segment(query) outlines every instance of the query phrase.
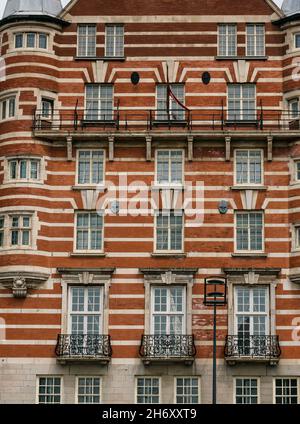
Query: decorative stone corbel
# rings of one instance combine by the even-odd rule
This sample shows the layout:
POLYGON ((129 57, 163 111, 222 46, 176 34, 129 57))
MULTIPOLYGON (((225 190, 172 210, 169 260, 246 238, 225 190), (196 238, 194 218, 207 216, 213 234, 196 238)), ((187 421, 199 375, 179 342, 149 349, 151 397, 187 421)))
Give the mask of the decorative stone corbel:
POLYGON ((20 276, 14 278, 12 288, 13 296, 17 298, 26 298, 27 296, 27 289, 26 280, 24 277, 20 276))
POLYGON ((72 161, 73 157, 72 148, 72 138, 73 137, 69 136, 67 138, 67 159, 68 161, 72 161))
POLYGON ((230 161, 231 153, 231 137, 227 136, 229 137, 225 137, 225 159, 226 161, 230 161))
POLYGON ((188 136, 188 161, 193 161, 193 155, 194 145, 193 138, 192 136, 188 136))
POLYGON ((109 161, 114 161, 114 136, 110 136, 108 137, 109 153, 109 161))
POLYGON ((37 289, 41 285, 47 281, 49 277, 49 274, 35 273, 27 272, 6 272, 0 273, 0 285, 6 288, 11 289, 14 297, 17 298, 26 298, 28 293, 28 289, 37 289))
POLYGON ((267 139, 268 148, 267 150, 268 154, 267 152, 267 157, 268 161, 272 161, 273 157, 273 138, 272 136, 268 136, 267 139))
POLYGON ((146 161, 151 161, 152 155, 152 137, 150 136, 146 136, 146 161))

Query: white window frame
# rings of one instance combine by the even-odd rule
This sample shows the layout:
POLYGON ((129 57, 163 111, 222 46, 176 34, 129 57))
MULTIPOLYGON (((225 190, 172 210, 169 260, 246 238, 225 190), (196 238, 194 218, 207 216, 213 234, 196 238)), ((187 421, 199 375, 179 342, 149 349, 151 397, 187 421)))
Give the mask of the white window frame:
POLYGON ((292 230, 293 235, 292 240, 292 250, 295 251, 300 251, 300 223, 296 224, 294 224, 292 230))
MULTIPOLYGON (((257 403, 255 404, 260 404, 261 402, 261 390, 260 385, 261 387, 260 377, 252 376, 235 376, 234 379, 233 401, 234 404, 238 404, 236 401, 236 397, 237 381, 239 379, 245 380, 248 379, 252 380, 252 379, 257 381, 257 403)), ((239 404, 240 405, 245 405, 245 403, 241 403, 243 404, 239 404)))
POLYGON ((8 215, 9 247, 15 249, 29 249, 32 247, 33 241, 33 218, 32 214, 20 213, 14 212, 16 213, 9 213, 8 215), (20 226, 19 224, 17 228, 12 226, 13 218, 16 218, 17 216, 19 220, 23 220, 24 216, 29 218, 29 223, 30 223, 29 227, 24 227, 22 223, 20 226), (22 244, 19 239, 23 240, 23 232, 28 230, 29 234, 29 244, 22 244), (12 242, 12 233, 15 231, 19 232, 18 233, 18 244, 13 245, 12 242))
MULTIPOLYGON (((149 375, 151 376, 135 376, 135 404, 149 405, 152 404, 160 404, 161 402, 161 377, 157 376, 153 375, 155 376, 149 375), (159 389, 158 398, 159 398, 157 403, 138 403, 138 395, 137 391, 138 385, 138 380, 139 378, 148 379, 158 379, 158 391, 159 389)), ((145 397, 145 395, 142 396, 145 397)))
POLYGON ((238 336, 238 316, 244 315, 250 317, 250 337, 253 333, 253 319, 251 323, 251 317, 258 316, 265 316, 266 320, 265 335, 271 335, 270 326, 271 313, 270 306, 270 287, 268 284, 264 285, 256 285, 249 287, 250 286, 236 284, 234 287, 233 297, 234 295, 234 334, 238 336), (253 288, 262 288, 266 289, 266 313, 260 312, 253 312, 253 288), (249 289, 250 293, 250 312, 238 312, 238 304, 236 292, 237 293, 238 288, 249 289))
MULTIPOLYGON (((86 211, 80 210, 75 212, 74 217, 74 244, 73 249, 75 253, 86 254, 94 254, 103 253, 104 249, 104 213, 99 214, 99 211, 89 211, 91 210, 86 211), (87 249, 85 250, 77 249, 77 218, 78 214, 98 214, 102 219, 102 231, 101 248, 99 249, 87 249)), ((90 232, 91 230, 89 226, 89 237, 88 239, 90 243, 90 232)))
POLYGON ((247 23, 246 26, 246 56, 255 57, 264 57, 266 53, 266 37, 265 24, 261 23, 247 23), (257 43, 259 36, 257 32, 258 31, 258 27, 264 28, 263 29, 263 40, 264 38, 263 52, 262 54, 258 54, 258 43, 257 43), (254 39, 254 54, 250 54, 249 51, 249 42, 248 44, 249 37, 253 37, 254 39), (254 34, 249 34, 249 29, 250 25, 254 27, 254 34))
MULTIPOLYGON (((273 378, 273 404, 276 404, 276 381, 277 379, 282 380, 287 379, 291 380, 293 379, 297 380, 297 404, 300 404, 300 378, 297 376, 293 377, 287 376, 277 376, 273 378)), ((287 405, 293 405, 291 404, 284 404, 287 405)))
POLYGON ((36 378, 36 404, 45 405, 53 405, 56 403, 39 403, 39 399, 40 391, 39 393, 40 385, 40 378, 59 378, 60 380, 60 402, 56 404, 63 404, 64 402, 64 381, 63 376, 59 375, 37 375, 36 378))
POLYGON ((77 57, 96 57, 97 45, 97 25, 92 23, 88 24, 78 24, 77 33, 77 57), (95 28, 95 34, 93 35, 94 39, 94 54, 92 55, 88 55, 88 45, 89 38, 92 38, 92 36, 87 34, 88 28, 91 26, 95 28), (84 38, 85 40, 85 54, 81 54, 79 44, 80 37, 84 38), (80 27, 85 27, 85 32, 84 36, 80 36, 80 27))
MULTIPOLYGON (((77 334, 72 332, 72 324, 71 315, 77 315, 88 316, 99 315, 100 319, 99 320, 99 335, 103 335, 104 321, 104 289, 103 285, 72 285, 72 284, 68 286, 68 312, 67 310, 68 318, 68 324, 67 322, 68 330, 68 334, 77 334), (100 310, 97 314, 95 311, 88 311, 88 288, 100 288, 100 310), (84 288, 84 311, 72 311, 72 288, 84 288)), ((87 335, 88 333, 85 327, 83 334, 87 335)), ((86 326, 86 322, 84 325, 86 326)))
MULTIPOLYGON (((75 392, 75 404, 86 405, 98 405, 102 404, 102 385, 103 379, 101 375, 97 376, 98 375, 78 375, 77 377, 76 375, 75 392), (99 401, 98 403, 94 402, 90 403, 88 402, 80 403, 79 400, 79 396, 88 396, 87 394, 83 395, 79 395, 79 380, 80 378, 84 378, 85 379, 90 378, 94 379, 98 378, 100 380, 99 389, 99 401)), ((91 396, 97 396, 93 394, 92 394, 91 396)))
POLYGON ((184 184, 185 168, 185 153, 184 149, 157 149, 155 152, 155 186, 177 187, 181 188, 184 184), (182 154, 182 165, 181 182, 172 182, 171 179, 171 165, 172 161, 171 156, 171 152, 181 152, 182 154), (169 176, 168 181, 163 182, 159 182, 158 179, 158 157, 160 152, 169 152, 169 157, 168 172, 169 176))
MULTIPOLYGON (((171 120, 175 122, 180 122, 186 120, 186 112, 184 108, 180 107, 180 105, 176 106, 178 102, 175 102, 170 96, 168 100, 169 108, 169 114, 171 115, 174 110, 174 115, 179 114, 179 119, 175 119, 171 117, 171 120), (175 104, 175 108, 173 107, 175 104)), ((168 121, 169 117, 167 115, 167 108, 159 109, 158 105, 160 97, 159 96, 159 87, 166 87, 167 89, 167 84, 163 83, 156 84, 156 103, 155 107, 156 115, 156 119, 159 121, 168 121)), ((183 91, 182 103, 185 105, 186 95, 185 83, 171 83, 170 86, 171 90, 178 86, 182 87, 183 91)), ((165 105, 167 105, 167 98, 165 100, 165 105)), ((180 98, 177 99, 180 100, 180 98)))
POLYGON ((9 157, 11 158, 7 158, 7 181, 10 182, 41 182, 41 158, 33 157, 9 157), (21 178, 20 175, 20 162, 22 162, 23 161, 27 162, 26 163, 26 178, 21 178), (31 162, 37 162, 37 178, 31 178, 31 162), (12 178, 11 175, 11 163, 13 162, 17 162, 17 165, 16 178, 12 178))
POLYGON ((124 24, 106 24, 105 27, 105 57, 116 58, 122 58, 124 57, 125 45, 125 35, 124 24), (112 36, 108 36, 108 29, 109 27, 113 27, 114 31, 114 33, 112 37, 113 39, 113 54, 108 54, 108 38, 112 36), (122 50, 121 55, 117 54, 117 45, 116 41, 118 37, 123 39, 122 40, 122 50), (116 28, 123 28, 123 34, 121 35, 117 35, 116 32, 116 28))
POLYGON ((227 87, 227 119, 232 120, 248 122, 252 122, 252 121, 257 119, 257 95, 256 84, 252 83, 229 83, 227 87), (239 85, 240 89, 240 97, 233 97, 231 101, 239 102, 239 109, 234 110, 235 117, 230 116, 233 112, 229 107, 230 99, 229 95, 230 87, 239 85), (243 92, 243 87, 251 85, 254 89, 254 97, 248 98, 244 97, 243 92), (254 101, 253 118, 250 114, 250 110, 244 110, 244 101, 254 101), (236 117, 238 112, 238 118, 236 117), (246 118, 244 117, 246 113, 246 118))
MULTIPOLYGON (((198 383, 197 388, 198 386, 198 402, 194 403, 194 405, 199 404, 201 404, 201 377, 197 376, 189 376, 183 375, 185 376, 176 375, 174 378, 174 404, 183 405, 188 403, 178 403, 177 400, 177 379, 188 379, 186 378, 193 379, 197 379, 198 383)), ((193 396, 192 394, 191 396, 193 396)))
POLYGON ((89 116, 90 110, 87 106, 89 101, 97 102, 97 108, 95 112, 93 112, 93 116, 92 120, 103 121, 110 121, 114 120, 114 85, 107 83, 90 83, 85 85, 85 119, 92 119, 89 116), (97 98, 88 99, 87 92, 87 87, 92 85, 97 86, 98 92, 97 98), (101 87, 108 86, 112 88, 112 94, 111 98, 103 97, 103 94, 101 92, 101 87), (103 109, 103 103, 107 103, 111 102, 112 106, 111 110, 109 109, 103 109), (93 118, 95 114, 96 118, 93 118))
POLYGON ((237 24, 233 23, 223 24, 225 23, 222 23, 218 24, 218 56, 223 57, 233 57, 237 56, 237 24), (235 27, 235 49, 234 54, 229 54, 229 38, 232 36, 228 34, 229 27, 235 27), (225 37, 225 50, 226 50, 225 54, 222 54, 221 49, 221 37, 225 37), (226 33, 225 34, 221 34, 221 29, 222 27, 226 29, 226 33))
POLYGON ((14 33, 14 42, 13 46, 15 50, 36 50, 43 51, 41 52, 49 51, 49 41, 50 37, 48 32, 40 31, 19 31, 14 33), (27 38, 28 34, 34 34, 35 36, 34 42, 34 46, 29 46, 28 48, 27 42, 27 38), (45 35, 46 39, 46 48, 40 47, 40 37, 45 35), (18 47, 16 45, 16 40, 17 36, 19 36, 22 35, 22 46, 18 47))
POLYGON ((17 115, 17 97, 15 94, 9 95, 9 94, 0 99, 0 122, 11 120, 13 120, 17 115), (13 101, 14 107, 13 115, 11 115, 10 111, 10 107, 11 101, 13 101), (3 118, 3 113, 5 109, 5 115, 3 118))
MULTIPOLYGON (((263 253, 265 252, 265 219, 264 212, 260 210, 243 211, 237 210, 234 215, 234 249, 235 253, 256 254, 263 253), (256 214, 258 213, 262 215, 262 249, 260 250, 250 250, 252 249, 244 250, 239 250, 237 247, 237 215, 244 214, 253 214, 251 213, 256 214)), ((250 247, 250 226, 248 226, 248 247, 250 247)))
MULTIPOLYGON (((76 162, 75 185, 79 187, 87 187, 85 186, 94 187, 103 187, 105 184, 105 173, 106 157, 106 153, 104 149, 99 149, 84 148, 80 149, 77 149, 76 156, 76 162), (103 164, 102 181, 98 183, 92 183, 92 167, 90 167, 90 181, 87 183, 79 183, 79 160, 80 152, 83 152, 81 151, 97 152, 101 152, 103 156, 103 164)), ((91 160, 90 163, 92 163, 91 160)))
POLYGON ((160 211, 156 211, 154 218, 155 219, 154 232, 154 252, 160 254, 168 254, 172 255, 173 254, 184 253, 185 245, 185 220, 184 211, 170 210, 158 210, 160 211), (170 216, 171 212, 175 212, 174 213, 176 217, 176 213, 181 212, 182 214, 182 231, 181 236, 182 244, 182 248, 179 250, 170 249, 162 250, 157 249, 157 221, 159 216, 163 214, 166 214, 166 216, 169 216, 168 235, 168 248, 170 245, 171 240, 170 233, 171 235, 170 216))
POLYGON ((264 150, 262 149, 248 149, 238 148, 234 150, 234 185, 239 186, 259 186, 257 187, 263 186, 264 182, 264 150), (250 172, 249 165, 250 163, 249 152, 252 151, 260 152, 261 156, 261 182, 259 183, 251 183, 250 180, 250 172), (237 153, 240 152, 248 152, 248 162, 247 167, 248 181, 247 183, 239 182, 237 179, 237 153))
MULTIPOLYGON (((151 297, 150 302, 151 306, 150 313, 150 334, 155 336, 154 327, 154 315, 164 315, 169 318, 174 315, 177 316, 179 315, 183 317, 182 322, 183 323, 181 335, 186 335, 187 331, 187 289, 186 285, 174 284, 170 285, 151 285, 151 297), (183 304, 182 312, 175 311, 173 312, 169 309, 164 312, 155 312, 154 308, 155 304, 154 295, 154 291, 158 288, 167 290, 167 306, 170 305, 170 290, 176 288, 182 288, 183 298, 182 304, 183 304)), ((170 318, 167 322, 167 326, 170 327, 170 318)), ((167 331, 167 335, 171 335, 170 331, 167 331)))

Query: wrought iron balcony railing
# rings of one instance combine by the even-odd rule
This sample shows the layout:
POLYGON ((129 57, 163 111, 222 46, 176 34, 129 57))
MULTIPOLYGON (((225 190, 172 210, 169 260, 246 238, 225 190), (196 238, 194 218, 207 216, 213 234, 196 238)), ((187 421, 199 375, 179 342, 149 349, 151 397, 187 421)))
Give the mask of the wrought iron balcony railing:
POLYGON ((70 334, 72 335, 59 334, 55 351, 58 358, 66 360, 69 359, 99 359, 103 360, 104 359, 109 360, 112 354, 112 350, 109 335, 84 335, 70 334))
POLYGON ((156 131, 175 127, 179 129, 193 131, 225 131, 223 130, 254 131, 287 131, 291 132, 300 131, 300 113, 298 116, 286 110, 264 110, 261 106, 249 111, 241 110, 229 110, 225 108, 216 107, 216 110, 210 111, 203 109, 187 111, 171 111, 151 109, 147 110, 143 109, 128 110, 124 110, 120 107, 115 109, 105 110, 101 109, 87 110, 77 108, 66 110, 54 110, 46 115, 42 110, 36 110, 33 117, 33 130, 43 132, 73 131, 76 132, 96 132, 110 130, 113 128, 117 131, 126 130, 156 131))
POLYGON ((140 349, 140 356, 148 360, 154 359, 168 359, 191 360, 195 357, 196 353, 196 349, 193 335, 143 335, 142 337, 140 349))
POLYGON ((277 359, 281 356, 281 351, 279 341, 279 337, 272 335, 263 335, 243 336, 245 337, 229 335, 226 337, 225 350, 225 357, 229 359, 243 358, 264 359, 271 360, 277 359))

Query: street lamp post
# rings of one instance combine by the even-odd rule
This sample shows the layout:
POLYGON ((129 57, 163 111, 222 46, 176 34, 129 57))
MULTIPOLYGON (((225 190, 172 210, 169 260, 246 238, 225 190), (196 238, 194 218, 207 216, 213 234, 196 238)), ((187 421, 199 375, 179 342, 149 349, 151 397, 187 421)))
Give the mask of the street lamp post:
POLYGON ((213 306, 213 373, 212 396, 212 403, 215 404, 217 403, 217 368, 216 364, 217 344, 217 307, 226 305, 227 301, 227 281, 225 278, 215 277, 212 277, 205 279, 204 288, 204 305, 209 306, 213 306))

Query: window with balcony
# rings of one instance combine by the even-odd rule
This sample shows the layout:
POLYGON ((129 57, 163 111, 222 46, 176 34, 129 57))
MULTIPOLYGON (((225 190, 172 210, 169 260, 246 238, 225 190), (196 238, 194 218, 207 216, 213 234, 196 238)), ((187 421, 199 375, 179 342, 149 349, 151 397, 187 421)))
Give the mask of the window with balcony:
POLYGON ((42 119, 45 119, 50 120, 53 118, 54 106, 54 100, 52 99, 42 98, 41 103, 41 115, 42 119))
POLYGON ((263 252, 264 248, 264 239, 263 216, 263 212, 237 212, 235 217, 236 227, 236 252, 254 253, 257 252, 263 252))
POLYGON ((183 212, 181 211, 171 211, 163 210, 165 211, 160 211, 156 217, 156 235, 155 250, 157 253, 164 252, 170 252, 168 253, 177 252, 183 252, 183 237, 184 239, 183 212))
POLYGON ((15 34, 15 48, 18 49, 22 48, 33 49, 40 49, 47 50, 48 48, 48 38, 49 38, 48 34, 41 32, 21 32, 23 33, 19 33, 15 34))
POLYGON ((113 121, 113 86, 109 84, 86 84, 86 107, 85 120, 90 121, 113 121))
POLYGON ((37 400, 39 404, 61 404, 62 388, 62 381, 61 377, 52 376, 38 377, 38 398, 37 400))
POLYGON ((96 24, 82 24, 78 25, 78 46, 77 51, 78 57, 95 57, 96 55, 96 45, 97 29, 96 24))
POLYGON ((156 155, 156 184, 178 185, 182 185, 184 172, 183 173, 184 161, 184 154, 183 150, 157 150, 156 155))
POLYGON ((103 216, 98 214, 97 212, 80 212, 76 214, 76 251, 81 252, 101 252, 103 249, 103 216))
MULTIPOLYGON (((93 286, 70 286, 68 294, 68 334, 59 334, 56 350, 56 354, 62 362, 78 360, 77 361, 89 359, 92 361, 106 362, 110 361, 111 353, 110 337, 103 334, 103 312, 104 308, 103 287, 101 286, 91 285, 93 286)), ((81 394, 85 397, 83 389, 81 394)))
POLYGON ((136 380, 136 404, 158 404, 160 401, 160 379, 157 377, 138 377, 136 380))
POLYGON ((124 26, 119 24, 120 25, 106 25, 105 30, 105 56, 113 58, 114 57, 118 58, 119 57, 123 57, 124 55, 124 26))
POLYGON ((246 55, 249 56, 256 56, 260 57, 265 56, 265 25, 263 24, 247 24, 246 29, 246 55))
POLYGON ((258 404, 259 400, 258 395, 259 397, 258 388, 258 379, 256 378, 236 378, 235 381, 235 403, 238 404, 258 404))
POLYGON ((236 122, 237 121, 255 121, 257 117, 256 114, 256 89, 255 84, 228 84, 228 120, 236 122))
POLYGON ((170 88, 174 96, 170 95, 167 84, 158 84, 156 90, 157 104, 157 108, 156 119, 159 121, 170 121, 168 120, 177 121, 185 121, 185 110, 180 104, 180 102, 183 106, 185 101, 184 84, 170 84, 170 88), (178 101, 174 100, 177 99, 178 101))
POLYGON ((299 99, 297 98, 293 98, 288 101, 288 105, 289 117, 291 119, 299 119, 299 99))
POLYGON ((263 150, 250 150, 243 149, 235 151, 235 185, 262 185, 263 181, 263 150))
POLYGON ((4 120, 15 117, 16 113, 16 96, 10 96, 6 98, 1 100, 0 101, 0 115, 2 120, 4 120))
POLYGON ((77 184, 82 185, 93 185, 102 184, 104 181, 104 150, 79 150, 77 153, 77 184))
POLYGON ((299 402, 299 380, 296 378, 276 378, 275 381, 275 404, 298 404, 299 402))
POLYGON ((199 377, 178 377, 175 379, 176 389, 176 404, 196 404, 200 403, 200 398, 199 377))
POLYGON ((218 55, 222 57, 229 57, 236 56, 237 54, 237 28, 236 24, 219 24, 218 27, 218 55))
POLYGON ((40 181, 40 159, 35 159, 18 158, 14 159, 8 159, 9 174, 8 179, 12 181, 40 181))
POLYGON ((101 384, 101 377, 92 377, 77 377, 77 404, 99 404, 101 400, 100 394, 101 384))
POLYGON ((268 361, 277 360, 280 355, 280 351, 278 337, 270 334, 270 313, 269 286, 257 285, 252 287, 248 286, 234 286, 234 335, 227 336, 225 351, 225 355, 227 359, 241 359, 245 358, 257 360, 266 360, 268 361))
POLYGON ((145 364, 158 361, 185 362, 188 366, 193 362, 196 352, 192 330, 191 315, 186 311, 190 311, 192 307, 192 290, 193 274, 185 274, 185 272, 177 274, 170 271, 158 276, 156 272, 154 274, 146 269, 141 271, 146 273, 145 284, 145 295, 150 301, 146 303, 145 314, 145 333, 142 337, 140 349, 140 354, 145 364))

